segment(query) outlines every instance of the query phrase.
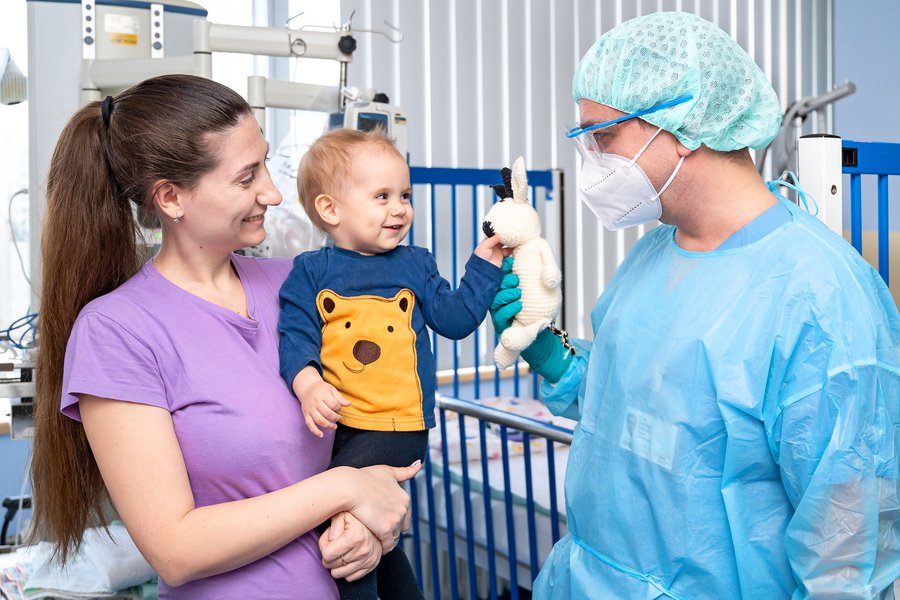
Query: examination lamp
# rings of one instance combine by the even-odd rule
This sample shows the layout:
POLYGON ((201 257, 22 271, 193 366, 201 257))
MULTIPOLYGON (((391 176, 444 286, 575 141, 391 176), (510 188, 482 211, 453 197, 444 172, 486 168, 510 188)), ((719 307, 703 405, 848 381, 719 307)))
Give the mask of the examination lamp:
POLYGON ((8 49, 4 48, 0 48, 0 104, 9 105, 16 104, 25 100, 27 96, 26 87, 26 79, 14 62, 11 57, 8 49))

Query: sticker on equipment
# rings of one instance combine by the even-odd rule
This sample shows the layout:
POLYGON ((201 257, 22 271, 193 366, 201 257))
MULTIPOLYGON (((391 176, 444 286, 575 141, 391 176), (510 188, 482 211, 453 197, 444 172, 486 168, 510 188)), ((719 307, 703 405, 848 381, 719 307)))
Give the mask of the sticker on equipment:
POLYGON ((110 43, 128 45, 137 45, 140 22, 139 18, 126 15, 116 14, 106 14, 104 20, 105 30, 109 38, 110 43))
POLYGON ((626 413, 619 445, 625 449, 668 470, 673 468, 678 432, 676 426, 641 411, 629 408, 626 413))

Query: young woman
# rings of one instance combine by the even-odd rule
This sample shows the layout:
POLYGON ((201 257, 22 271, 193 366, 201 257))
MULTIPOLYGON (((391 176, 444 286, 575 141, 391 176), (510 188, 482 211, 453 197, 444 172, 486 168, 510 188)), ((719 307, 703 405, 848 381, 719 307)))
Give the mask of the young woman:
POLYGON ((413 476, 419 467, 324 470, 330 461, 331 439, 319 440, 305 427, 300 406, 278 374, 277 291, 290 268, 290 260, 257 260, 233 255, 234 250, 263 242, 265 209, 281 200, 265 166, 267 145, 247 103, 232 90, 204 78, 176 75, 149 79, 114 97, 84 106, 66 124, 52 158, 47 185, 47 213, 42 240, 43 271, 33 466, 34 516, 39 534, 55 543, 63 560, 77 548, 84 528, 105 522, 104 504, 108 498, 144 556, 160 576, 159 598, 253 598, 337 597, 333 576, 356 578, 370 571, 408 525, 408 498, 397 483, 413 476), (162 243, 157 255, 142 265, 136 240, 139 221, 161 223, 162 243), (319 540, 312 528, 333 515, 332 528, 319 540))

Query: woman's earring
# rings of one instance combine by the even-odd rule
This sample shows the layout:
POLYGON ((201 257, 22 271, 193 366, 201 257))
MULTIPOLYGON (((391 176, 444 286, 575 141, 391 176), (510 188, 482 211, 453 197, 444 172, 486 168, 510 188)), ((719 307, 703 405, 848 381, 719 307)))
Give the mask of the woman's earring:
POLYGON ((181 217, 182 216, 180 216, 173 218, 173 222, 176 224, 180 223, 181 217))

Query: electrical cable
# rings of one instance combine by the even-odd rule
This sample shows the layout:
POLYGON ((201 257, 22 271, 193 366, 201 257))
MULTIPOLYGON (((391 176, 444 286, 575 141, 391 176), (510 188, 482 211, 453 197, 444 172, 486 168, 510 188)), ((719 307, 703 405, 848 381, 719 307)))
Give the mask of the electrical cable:
POLYGON ((24 277, 33 293, 35 290, 24 264, 24 261, 21 254, 16 237, 16 233, 13 226, 12 213, 12 208, 13 200, 18 196, 24 194, 28 194, 28 188, 22 188, 11 195, 8 201, 8 224, 11 235, 11 239, 20 264, 21 269, 24 277))

